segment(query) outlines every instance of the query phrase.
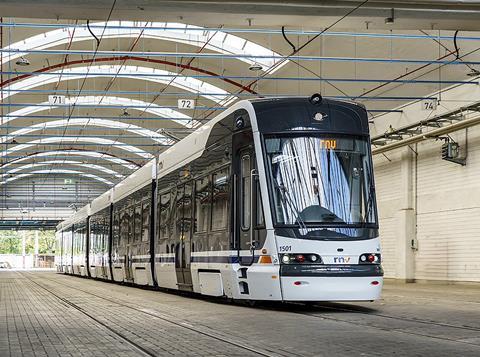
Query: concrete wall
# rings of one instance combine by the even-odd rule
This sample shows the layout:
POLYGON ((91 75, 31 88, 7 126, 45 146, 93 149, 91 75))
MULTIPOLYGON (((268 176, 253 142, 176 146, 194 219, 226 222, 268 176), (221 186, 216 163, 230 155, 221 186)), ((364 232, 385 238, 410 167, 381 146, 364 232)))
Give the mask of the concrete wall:
POLYGON ((7 262, 13 268, 33 268, 34 264, 34 256, 33 254, 22 256, 23 255, 9 254, 0 254, 0 262, 7 262))
POLYGON ((480 282, 480 126, 452 134, 452 138, 459 143, 464 151, 468 139, 468 154, 466 167, 440 159, 442 141, 429 140, 414 146, 399 149, 374 157, 375 172, 385 273, 386 277, 407 281, 422 280, 456 281, 465 282, 480 282))
POLYGON ((0 263, 7 262, 11 268, 23 268, 27 269, 34 268, 52 268, 54 265, 54 255, 46 255, 42 254, 37 256, 37 263, 35 263, 35 255, 31 254, 23 256, 20 254, 0 254, 0 263))

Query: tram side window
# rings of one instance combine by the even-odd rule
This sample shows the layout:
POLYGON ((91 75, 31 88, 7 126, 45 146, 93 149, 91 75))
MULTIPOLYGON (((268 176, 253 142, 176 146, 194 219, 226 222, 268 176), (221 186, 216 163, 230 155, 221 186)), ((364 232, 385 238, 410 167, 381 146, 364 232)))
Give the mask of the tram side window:
POLYGON ((192 214, 192 183, 190 182, 186 182, 184 190, 185 190, 184 194, 183 213, 183 232, 184 236, 189 237, 190 235, 191 230, 192 214))
POLYGON ((206 232, 208 224, 208 215, 211 198, 210 191, 210 181, 208 176, 195 180, 195 198, 194 209, 195 213, 194 226, 194 232, 197 233, 206 232))
POLYGON ((161 219, 161 194, 159 193, 157 194, 156 207, 155 214, 157 215, 155 223, 155 238, 157 241, 158 242, 160 241, 161 219))
POLYGON ((150 203, 148 202, 144 202, 142 206, 142 239, 141 237, 142 242, 147 242, 149 241, 150 221, 150 203))
POLYGON ((141 204, 137 204, 134 209, 134 240, 135 242, 139 242, 141 241, 142 227, 142 208, 141 204))
POLYGON ((175 239, 179 238, 183 236, 183 204, 185 199, 184 186, 185 185, 180 185, 177 189, 177 194, 175 206, 175 211, 174 215, 175 219, 175 239))
POLYGON ((226 167, 217 172, 213 174, 213 183, 212 206, 212 225, 211 223, 212 230, 222 230, 227 229, 228 223, 228 216, 229 196, 230 186, 229 171, 228 167, 226 167))
POLYGON ((134 238, 134 211, 132 207, 131 207, 126 210, 126 215, 128 231, 128 238, 127 242, 130 243, 132 243, 134 238))
POLYGON ((126 210, 124 210, 120 212, 120 240, 119 245, 122 246, 128 244, 129 240, 129 218, 126 210))
POLYGON ((113 218, 112 237, 113 242, 114 245, 118 245, 120 241, 120 233, 119 218, 119 214, 117 213, 115 213, 113 218))
POLYGON ((177 195, 180 195, 175 186, 170 192, 170 199, 171 201, 169 206, 168 215, 168 219, 167 223, 168 227, 168 238, 172 240, 176 240, 176 211, 177 195))
POLYGON ((250 201, 251 197, 251 187, 250 180, 251 162, 250 155, 245 154, 241 158, 241 226, 243 230, 248 230, 250 227, 250 211, 251 205, 250 201))
POLYGON ((168 192, 160 195, 159 206, 159 215, 160 219, 159 230, 159 239, 164 240, 169 238, 169 224, 168 226, 169 221, 170 199, 170 192, 168 192))
POLYGON ((256 182, 254 196, 256 197, 255 210, 255 228, 264 228, 265 226, 263 207, 262 202, 260 190, 260 185, 258 179, 256 182))

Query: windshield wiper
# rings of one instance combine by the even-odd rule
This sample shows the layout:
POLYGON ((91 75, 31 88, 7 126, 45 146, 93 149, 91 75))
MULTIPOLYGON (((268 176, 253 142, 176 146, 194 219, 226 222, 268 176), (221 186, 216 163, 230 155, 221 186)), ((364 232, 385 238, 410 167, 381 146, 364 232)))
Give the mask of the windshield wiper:
POLYGON ((275 179, 273 181, 276 189, 279 190, 281 199, 283 203, 288 205, 295 213, 297 217, 296 221, 297 221, 298 226, 302 229, 306 229, 307 228, 305 223, 302 219, 298 210, 289 199, 291 200, 291 199, 286 189, 283 185, 281 186, 277 183, 275 179))
POLYGON ((372 183, 371 177, 369 173, 368 177, 369 183, 369 194, 367 202, 367 211, 365 216, 364 219, 363 225, 367 225, 369 220, 370 214, 372 210, 374 205, 373 204, 375 195, 375 191, 374 186, 372 183))

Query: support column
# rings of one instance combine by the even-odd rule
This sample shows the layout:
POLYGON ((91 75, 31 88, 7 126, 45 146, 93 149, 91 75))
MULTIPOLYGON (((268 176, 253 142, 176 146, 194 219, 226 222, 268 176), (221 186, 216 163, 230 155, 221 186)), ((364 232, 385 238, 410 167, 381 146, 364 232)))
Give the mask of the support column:
POLYGON ((414 188, 414 183, 415 165, 414 167, 415 154, 411 148, 405 147, 402 154, 401 179, 402 186, 401 188, 402 196, 400 209, 397 214, 397 244, 396 248, 397 254, 396 274, 398 279, 405 282, 414 282, 415 272, 415 263, 414 250, 416 239, 416 222, 414 188))
POLYGON ((38 268, 38 263, 39 245, 39 231, 37 230, 35 231, 34 246, 34 267, 37 268, 38 268))
POLYGON ((22 230, 22 268, 25 269, 26 263, 26 231, 24 230, 22 230))

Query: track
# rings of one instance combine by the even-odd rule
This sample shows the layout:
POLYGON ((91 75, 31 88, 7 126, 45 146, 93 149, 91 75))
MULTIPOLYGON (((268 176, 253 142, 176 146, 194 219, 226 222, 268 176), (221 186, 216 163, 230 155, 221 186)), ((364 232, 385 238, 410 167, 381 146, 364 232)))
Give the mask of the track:
MULTIPOLYGON (((347 312, 385 319, 400 321, 415 324, 431 325, 447 328, 480 332, 480 328, 471 326, 463 326, 457 325, 418 319, 406 318, 398 316, 393 316, 374 312, 374 310, 360 306, 346 306, 345 304, 337 303, 326 303, 324 304, 315 304, 313 307, 339 312, 347 312)), ((305 305, 297 305, 297 303, 295 308, 287 311, 311 317, 356 325, 364 326, 370 328, 386 331, 393 331, 397 333, 407 334, 422 337, 426 337, 441 340, 446 340, 457 343, 478 346, 478 343, 472 343, 442 336, 435 336, 435 335, 396 329, 395 330, 377 326, 368 323, 368 319, 366 322, 361 322, 357 320, 353 321, 346 319, 337 318, 318 312, 305 311, 305 305)))
MULTIPOLYGON (((289 312, 320 319, 330 320, 340 323, 345 323, 384 331, 421 337, 425 337, 438 340, 447 340, 455 343, 473 345, 478 346, 478 344, 454 339, 446 336, 440 336, 416 331, 409 331, 408 329, 416 325, 435 326, 452 329, 472 331, 480 333, 480 328, 472 326, 466 326, 398 316, 394 316, 377 312, 369 307, 350 305, 342 303, 330 303, 304 304, 296 303, 280 304, 276 304, 261 304, 260 307, 272 310, 289 312), (366 319, 359 321, 358 319, 351 321, 347 318, 338 318, 323 311, 315 311, 315 309, 327 310, 333 312, 337 312, 352 313, 356 315, 365 315, 366 319), (400 329, 380 326, 386 320, 399 321, 409 323, 409 326, 400 329)), ((56 284, 62 285, 68 288, 77 290, 89 295, 135 311, 167 322, 219 341, 223 342, 261 356, 295 355, 290 352, 282 351, 278 349, 273 350, 268 350, 263 347, 260 349, 232 339, 228 336, 223 335, 207 326, 196 327, 187 322, 180 322, 173 317, 160 313, 156 311, 143 309, 125 302, 105 297, 83 289, 79 289, 68 284, 61 282, 56 279, 50 279, 43 277, 42 279, 48 280, 56 284)), ((72 306, 72 303, 63 298, 58 298, 72 306)), ((132 341, 128 341, 134 343, 134 346, 142 348, 132 341)), ((47 290, 49 288, 41 287, 47 290)))
POLYGON ((144 348, 140 345, 133 341, 96 318, 84 310, 76 304, 60 296, 51 290, 26 276, 26 275, 19 272, 16 272, 20 275, 34 284, 47 292, 56 298, 60 300, 66 304, 72 307, 98 324, 116 336, 129 345, 141 355, 146 356, 151 356, 153 357, 157 355, 144 348))
MULTIPOLYGON (((430 320, 426 320, 407 318, 402 317, 383 314, 372 312, 374 311, 367 308, 351 306, 347 307, 341 306, 333 306, 329 304, 317 304, 315 306, 320 308, 344 312, 350 312, 358 314, 362 314, 400 321, 431 325, 458 329, 465 330, 476 331, 480 332, 480 328, 471 326, 463 325, 462 326, 458 325, 436 322, 430 320)), ((316 316, 312 313, 308 315, 316 316)))
MULTIPOLYGON (((257 355, 270 357, 275 356, 284 356, 283 354, 279 354, 279 350, 271 351, 264 348, 260 349, 232 339, 206 326, 196 327, 186 322, 181 322, 177 321, 172 317, 153 311, 145 310, 117 300, 108 298, 85 290, 77 288, 53 279, 42 277, 42 279, 50 281, 56 284, 62 285, 66 287, 95 297, 116 305, 133 310, 140 313, 156 318, 174 325, 194 332, 199 334, 244 350, 257 355)), ((17 272, 18 274, 49 293, 56 298, 67 304, 91 319, 130 345, 142 355, 147 356, 158 356, 155 352, 143 347, 138 343, 130 339, 93 316, 78 305, 59 295, 47 287, 37 282, 29 277, 24 273, 17 272)), ((288 356, 292 355, 289 351, 288 356)))

